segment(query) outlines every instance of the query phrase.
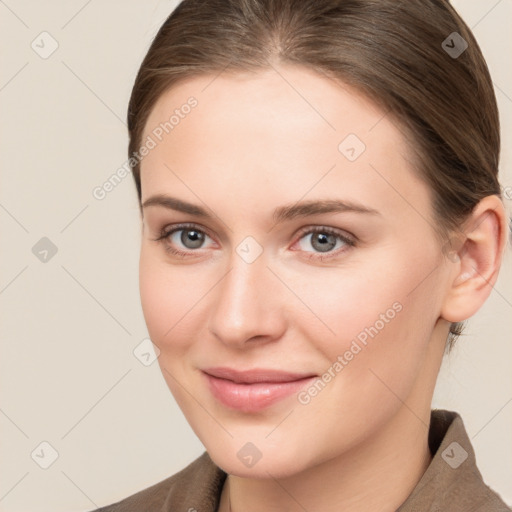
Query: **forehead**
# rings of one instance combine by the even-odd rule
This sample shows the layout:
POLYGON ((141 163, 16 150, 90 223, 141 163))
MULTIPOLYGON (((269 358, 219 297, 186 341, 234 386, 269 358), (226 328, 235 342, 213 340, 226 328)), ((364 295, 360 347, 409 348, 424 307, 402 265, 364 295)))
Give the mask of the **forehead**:
MULTIPOLYGON (((347 129, 363 135, 377 124, 384 116, 384 112, 360 92, 344 83, 327 77, 305 67, 288 65, 281 65, 271 68, 253 72, 226 72, 216 75, 202 75, 180 80, 158 98, 147 120, 144 133, 147 135, 162 122, 168 121, 175 110, 180 110, 192 96, 197 100, 198 108, 194 106, 194 112, 202 112, 201 125, 205 123, 207 115, 213 119, 226 121, 237 114, 254 117, 248 129, 253 131, 261 127, 267 128, 269 124, 285 128, 289 122, 296 127, 301 120, 304 128, 318 129, 341 133, 347 129)), ((398 131, 395 135, 400 138, 398 131)))
POLYGON ((200 76, 181 81, 162 95, 153 108, 146 124, 143 139, 151 137, 157 144, 141 162, 141 175, 143 198, 178 187, 190 199, 194 199, 190 189, 223 197, 229 193, 246 199, 245 205, 259 203, 258 191, 265 193, 265 202, 275 198, 276 205, 286 201, 297 200, 307 192, 310 197, 336 193, 363 196, 375 204, 382 204, 392 198, 396 206, 400 196, 423 194, 424 209, 428 210, 428 191, 412 170, 410 150, 400 130, 381 108, 353 88, 302 67, 282 66, 255 73, 236 73, 200 76), (183 186, 178 177, 186 178, 187 190, 183 186))

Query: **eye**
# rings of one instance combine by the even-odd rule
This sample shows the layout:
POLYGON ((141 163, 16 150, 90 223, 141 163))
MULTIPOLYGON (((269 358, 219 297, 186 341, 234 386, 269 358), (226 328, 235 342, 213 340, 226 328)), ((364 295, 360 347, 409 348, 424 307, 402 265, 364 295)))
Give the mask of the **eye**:
POLYGON ((306 253, 310 253, 307 257, 311 259, 315 258, 320 260, 330 258, 336 256, 354 246, 355 246, 355 239, 348 235, 332 228, 324 227, 315 227, 302 232, 302 235, 298 242, 300 249, 306 253), (308 249, 312 247, 313 251, 308 249))
MULTIPOLYGON (((300 237, 297 243, 300 250, 308 254, 307 258, 312 259, 323 260, 335 257, 348 250, 356 244, 356 240, 354 236, 349 235, 344 232, 328 227, 319 226, 312 228, 305 228, 302 232, 300 237), (313 250, 308 250, 311 246, 313 250)), ((160 236, 154 240, 163 244, 166 251, 176 256, 181 257, 193 256, 195 252, 199 253, 198 249, 202 249, 207 239, 213 240, 204 230, 193 224, 182 224, 164 228, 161 232, 160 236)))
POLYGON ((212 239, 202 230, 192 224, 183 224, 181 225, 176 225, 172 227, 163 229, 159 237, 153 240, 165 243, 165 250, 177 256, 186 256, 201 249, 207 239, 212 239))

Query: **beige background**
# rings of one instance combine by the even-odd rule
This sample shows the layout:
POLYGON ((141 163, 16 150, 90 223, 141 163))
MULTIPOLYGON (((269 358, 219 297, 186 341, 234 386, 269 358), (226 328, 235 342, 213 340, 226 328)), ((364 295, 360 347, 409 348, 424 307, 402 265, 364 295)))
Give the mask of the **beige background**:
MULTIPOLYGON (((5 512, 86 511, 129 495, 176 472, 204 450, 182 416, 160 374, 157 363, 145 367, 132 352, 147 335, 138 295, 139 222, 135 189, 130 175, 100 202, 91 193, 126 161, 125 113, 134 76, 154 34, 176 4, 170 1, 100 0, 46 1, 0 0, 1 74, 0 82, 2 178, 0 208, 2 251, 0 294, 2 335, 0 419, 1 443, 0 510, 5 512), (42 237, 50 238, 58 252, 43 264, 31 250, 42 237), (31 48, 32 41, 39 52, 50 51, 53 37, 59 47, 46 59, 31 48), (52 450, 42 441, 47 441, 59 455, 47 470, 39 466, 51 462, 52 450), (52 36, 39 36, 45 30, 52 36)), ((488 484, 512 505, 512 378, 511 365, 512 267, 509 247, 505 265, 489 301, 469 325, 468 332, 443 366, 433 405, 460 411, 476 451, 478 464, 488 484)), ((510 68, 512 0, 460 0, 454 3, 477 36, 490 66, 501 111, 503 129, 502 184, 511 187, 512 79, 510 68)), ((509 187, 506 203, 510 213, 512 191, 509 187)))

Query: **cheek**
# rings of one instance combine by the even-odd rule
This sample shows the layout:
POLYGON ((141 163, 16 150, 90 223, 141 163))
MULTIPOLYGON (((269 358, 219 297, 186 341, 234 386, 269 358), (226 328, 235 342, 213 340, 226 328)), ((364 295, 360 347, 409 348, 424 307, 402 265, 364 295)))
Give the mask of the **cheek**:
POLYGON ((156 250, 146 247, 143 242, 140 258, 139 269, 139 283, 141 304, 148 331, 153 342, 164 352, 170 349, 179 350, 186 339, 181 331, 193 313, 194 307, 201 295, 201 284, 194 276, 190 266, 185 272, 182 268, 172 268, 156 250))
POLYGON ((349 366, 361 368, 360 378, 368 378, 368 367, 380 368, 395 383, 410 381, 420 364, 438 314, 438 299, 440 284, 436 279, 436 272, 429 273, 436 268, 434 254, 416 254, 417 250, 397 244, 395 247, 369 253, 349 267, 317 269, 307 274, 289 273, 288 279, 294 279, 295 290, 302 300, 311 310, 294 317, 297 324, 302 326, 304 338, 313 341, 330 365, 346 354, 345 359, 349 366))
POLYGON ((383 329, 382 321, 387 326, 398 318, 397 309, 402 309, 410 301, 406 294, 412 289, 410 274, 402 261, 398 263, 395 256, 388 258, 395 260, 394 266, 389 266, 385 254, 367 254, 364 261, 354 259, 348 264, 330 268, 311 268, 306 272, 299 272, 295 270, 288 270, 283 281, 293 283, 293 291, 300 301, 291 299, 291 304, 296 304, 295 320, 298 324, 309 325, 311 332, 309 338, 319 340, 323 338, 325 347, 331 347, 335 344, 337 349, 342 349, 344 343, 376 324, 379 330, 383 329), (300 302, 308 306, 309 311, 304 310, 300 302))
POLYGON ((168 293, 168 284, 165 278, 166 276, 160 271, 158 262, 151 258, 148 251, 146 251, 142 247, 139 265, 139 284, 141 304, 146 323, 151 339, 158 344, 164 333, 171 325, 172 318, 168 318, 168 314, 173 308, 169 301, 172 300, 172 295, 168 293))
POLYGON ((195 281, 193 275, 178 268, 174 269, 152 248, 146 247, 143 242, 139 264, 139 284, 142 309, 149 335, 152 341, 160 350, 158 361, 162 374, 171 392, 181 409, 185 412, 191 407, 189 396, 183 390, 181 382, 186 382, 186 370, 187 352, 197 336, 193 329, 201 324, 193 315, 199 310, 193 307, 198 302, 201 291, 194 285, 195 281))

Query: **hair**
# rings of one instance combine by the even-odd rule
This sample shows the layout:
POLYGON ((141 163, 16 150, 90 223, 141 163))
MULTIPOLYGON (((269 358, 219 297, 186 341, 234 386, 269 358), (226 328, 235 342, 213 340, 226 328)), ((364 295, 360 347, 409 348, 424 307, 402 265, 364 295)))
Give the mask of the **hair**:
MULTIPOLYGON (((135 154, 141 145, 146 122, 155 104, 162 94, 181 81, 198 76, 226 72, 255 72, 270 69, 274 63, 292 64, 308 68, 352 87, 362 93, 385 111, 405 133, 415 154, 415 170, 431 189, 436 234, 445 242, 443 249, 452 249, 453 232, 458 230, 480 200, 489 195, 501 196, 498 174, 500 143, 499 117, 492 81, 482 53, 471 31, 447 0, 184 0, 174 10, 159 29, 138 71, 128 106, 129 157, 135 154), (450 55, 444 46, 455 31, 466 41, 467 47, 460 56, 450 55)), ((451 323, 447 344, 448 352, 465 326, 463 322, 451 323)), ((130 163, 141 204, 140 160, 132 158, 130 163)))

